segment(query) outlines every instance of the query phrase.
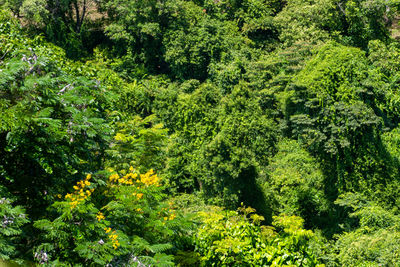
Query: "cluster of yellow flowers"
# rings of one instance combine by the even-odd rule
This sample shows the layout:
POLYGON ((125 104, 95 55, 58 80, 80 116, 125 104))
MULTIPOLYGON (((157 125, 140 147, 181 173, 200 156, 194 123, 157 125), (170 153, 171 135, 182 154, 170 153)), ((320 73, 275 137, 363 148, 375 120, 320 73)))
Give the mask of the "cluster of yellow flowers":
POLYGON ((71 193, 68 193, 64 198, 70 201, 70 208, 73 209, 80 203, 84 201, 87 198, 93 193, 94 189, 86 189, 85 191, 85 187, 90 186, 91 183, 89 181, 91 178, 91 174, 86 175, 86 179, 78 182, 77 185, 73 186, 75 192, 71 193))
POLYGON ((97 220, 100 221, 105 219, 105 217, 102 212, 99 212, 96 216, 97 220))
POLYGON ((139 176, 135 173, 128 173, 127 175, 120 177, 117 173, 113 173, 115 174, 110 175, 109 179, 111 183, 112 182, 128 185, 132 185, 136 182, 139 182, 139 180, 133 180, 139 176))
MULTIPOLYGON (((132 166, 129 168, 130 172, 129 173, 120 177, 118 173, 113 173, 113 174, 109 176, 109 181, 113 183, 116 183, 128 185, 140 185, 149 186, 153 185, 157 186, 161 185, 159 183, 160 180, 158 176, 154 173, 153 169, 149 170, 146 174, 140 174, 139 178, 138 175, 135 171, 133 167, 132 166)), ((109 171, 113 171, 112 169, 109 171)))
POLYGON ((109 227, 105 227, 104 229, 109 238, 112 242, 113 244, 113 248, 116 249, 120 246, 120 244, 117 238, 118 238, 118 234, 117 236, 115 229, 113 232, 112 229, 109 227))
POLYGON ((159 186, 159 177, 155 174, 154 173, 153 169, 150 169, 146 174, 142 175, 140 175, 140 181, 144 184, 148 186, 155 185, 155 186, 159 186))
POLYGON ((132 195, 136 196, 136 197, 138 200, 142 198, 143 197, 143 193, 133 193, 132 195))

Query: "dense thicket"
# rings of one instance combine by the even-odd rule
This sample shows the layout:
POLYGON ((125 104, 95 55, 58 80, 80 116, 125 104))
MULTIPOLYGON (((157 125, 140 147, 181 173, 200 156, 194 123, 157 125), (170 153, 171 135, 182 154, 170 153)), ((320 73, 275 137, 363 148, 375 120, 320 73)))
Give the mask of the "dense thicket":
POLYGON ((148 0, 100 0, 0 0, 0 259, 28 264, 32 262, 52 266, 283 266, 393 266, 400 262, 398 247, 400 239, 400 125, 400 46, 397 40, 399 4, 397 0, 148 0))

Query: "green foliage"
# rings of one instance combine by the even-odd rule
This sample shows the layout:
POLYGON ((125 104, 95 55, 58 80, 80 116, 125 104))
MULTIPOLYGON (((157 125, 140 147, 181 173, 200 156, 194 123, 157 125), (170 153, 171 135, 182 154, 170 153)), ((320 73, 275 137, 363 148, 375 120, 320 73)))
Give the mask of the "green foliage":
POLYGON ((57 202, 53 205, 61 216, 51 221, 49 219, 39 220, 35 222, 34 226, 44 232, 41 238, 42 242, 35 250, 35 259, 40 263, 50 263, 62 265, 72 264, 77 265, 83 262, 90 264, 104 265, 111 261, 115 256, 119 256, 123 250, 126 237, 117 232, 119 239, 122 244, 122 249, 116 250, 113 248, 113 244, 110 238, 109 239, 104 229, 109 223, 97 222, 96 217, 98 210, 90 203, 84 205, 80 205, 77 209, 71 210, 69 203, 63 202, 57 202))
POLYGON ((211 203, 222 203, 227 206, 234 207, 241 201, 249 201, 265 215, 269 217, 268 210, 264 202, 264 197, 256 181, 259 169, 268 163, 268 156, 274 152, 275 140, 274 122, 265 115, 258 102, 255 93, 251 91, 246 84, 237 85, 232 93, 222 98, 222 92, 210 84, 202 84, 191 94, 182 94, 178 96, 176 109, 173 124, 167 125, 175 130, 172 141, 168 149, 167 171, 171 184, 179 190, 184 190, 188 192, 194 188, 199 188, 211 203))
MULTIPOLYGON (((58 48, 43 42, 43 38, 27 39, 12 19, 3 23, 3 17, 0 23, 3 36, 11 36, 1 40, 2 61, 0 65, 0 156, 0 174, 2 178, 0 182, 13 196, 19 205, 23 205, 32 221, 43 218, 49 214, 45 210, 55 199, 58 194, 64 193, 71 183, 83 173, 101 168, 111 132, 108 122, 106 109, 111 106, 110 95, 100 83, 78 75, 71 75, 78 66, 65 59, 65 53, 58 48)), ((24 234, 18 240, 18 246, 15 252, 20 257, 32 259, 32 247, 36 239, 36 233, 31 224, 24 227, 24 234)))
POLYGON ((385 93, 378 87, 380 83, 376 79, 373 72, 369 72, 364 54, 358 49, 345 47, 331 43, 326 45, 319 52, 298 75, 295 80, 287 109, 291 131, 304 145, 308 149, 322 161, 323 167, 330 176, 326 182, 336 185, 328 190, 331 201, 336 198, 337 191, 342 192, 349 190, 368 192, 376 198, 390 202, 397 191, 386 194, 384 188, 390 184, 394 187, 397 183, 396 178, 396 162, 392 160, 379 138, 381 132, 382 120, 378 115, 383 114, 378 109, 381 94, 385 93))
MULTIPOLYGON (((314 57, 308 62, 306 66, 299 74, 296 78, 296 84, 300 86, 306 87, 311 94, 315 94, 317 98, 320 102, 327 101, 337 102, 341 101, 346 102, 350 102, 361 98, 363 93, 359 88, 361 81, 366 79, 366 59, 364 54, 361 50, 354 48, 341 46, 334 43, 328 43, 322 47, 314 57)), ((325 104, 331 104, 329 102, 325 104)), ((323 105, 326 103, 320 103, 323 105)))
POLYGON ((218 118, 216 131, 209 143, 203 145, 200 149, 199 161, 200 165, 203 169, 201 172, 204 192, 208 197, 216 197, 215 201, 221 201, 231 207, 241 201, 254 201, 251 204, 256 207, 265 215, 267 215, 267 211, 260 208, 263 204, 264 199, 256 182, 256 178, 260 167, 268 164, 268 157, 274 153, 275 147, 276 134, 274 130, 275 126, 274 122, 264 115, 262 110, 253 93, 244 83, 236 86, 231 94, 221 100, 221 106, 220 113, 218 118))
POLYGON ((239 212, 231 211, 224 211, 216 208, 212 211, 199 213, 203 220, 203 224, 199 229, 195 240, 196 250, 201 256, 202 265, 207 266, 211 265, 226 266, 260 266, 269 265, 273 266, 292 265, 296 265, 317 266, 319 262, 316 256, 310 248, 310 244, 315 237, 312 231, 303 229, 303 222, 301 218, 294 216, 289 217, 284 215, 274 217, 273 226, 259 226, 264 218, 256 214, 254 209, 241 206, 239 212))
POLYGON ((399 235, 399 125, 400 119, 399 68, 398 21, 399 0, 289 0, 285 1, 271 0, 110 0, 102 1, 80 0, 0 0, 0 200, 0 218, 5 218, 8 226, 0 228, 0 257, 33 261, 41 264, 67 266, 106 265, 203 266, 316 265, 322 262, 328 265, 396 265, 399 260, 396 252, 399 235), (248 207, 235 212, 240 202, 256 208, 263 218, 248 207), (230 209, 210 211, 210 204, 230 209), (151 168, 165 178, 161 184, 151 168), (81 181, 72 185, 87 173, 95 174, 81 181), (202 210, 201 220, 191 217, 202 210))
POLYGON ((176 22, 170 26, 172 28, 164 38, 163 44, 166 48, 165 53, 165 59, 171 68, 171 72, 179 78, 187 79, 192 78, 203 80, 207 77, 207 69, 210 63, 217 62, 226 54, 230 53, 244 43, 244 39, 238 34, 238 29, 234 23, 226 21, 221 21, 213 18, 207 15, 207 11, 202 10, 200 6, 189 6, 186 4, 183 11, 186 16, 185 12, 192 12, 196 15, 195 19, 191 18, 185 18, 188 24, 183 27, 179 17, 177 18, 176 22))
POLYGON ((396 1, 383 1, 379 0, 371 1, 355 1, 351 0, 340 4, 339 6, 343 15, 345 16, 346 23, 343 28, 344 34, 343 40, 351 45, 362 47, 366 47, 368 45, 368 41, 377 39, 380 40, 387 41, 389 34, 387 27, 390 24, 393 17, 396 4, 396 1))
MULTIPOLYGON (((0 237, 0 259, 7 260, 11 257, 15 258, 18 254, 18 250, 16 250, 16 246, 19 244, 22 232, 22 226, 30 221, 26 217, 24 209, 20 206, 14 206, 12 201, 9 198, 3 197, 0 200, 0 216, 1 220, 0 237)), ((5 196, 5 190, 0 186, 0 192, 2 196, 5 196)))
POLYGON ((338 236, 336 244, 337 255, 337 259, 340 265, 353 266, 367 266, 386 265, 384 266, 396 265, 399 260, 398 249, 400 222, 400 217, 396 214, 379 206, 372 202, 367 201, 362 197, 349 193, 342 196, 337 202, 341 206, 351 207, 353 211, 350 216, 356 219, 359 223, 358 227, 351 228, 346 232, 338 236))
POLYGON ((377 86, 377 91, 376 102, 386 127, 393 128, 399 123, 399 96, 397 86, 398 73, 397 66, 399 49, 396 44, 385 45, 383 42, 377 41, 373 41, 369 43, 369 53, 368 60, 374 67, 374 71, 373 75, 376 77, 374 82, 379 79, 379 83, 377 86))
POLYGON ((328 40, 330 36, 335 36, 340 28, 341 20, 339 16, 339 11, 335 2, 331 0, 313 1, 295 0, 291 0, 284 6, 283 10, 274 17, 274 21, 279 32, 279 37, 286 46, 289 46, 299 41, 306 41, 314 43, 322 41, 328 40))
POLYGON ((24 0, 20 9, 20 11, 23 16, 31 23, 33 23, 39 26, 39 27, 43 27, 45 22, 48 21, 49 12, 46 8, 46 1, 44 0, 24 0))
POLYGON ((368 231, 362 230, 345 234, 338 239, 337 245, 339 252, 338 258, 341 265, 352 266, 366 266, 387 265, 385 266, 396 265, 399 261, 399 256, 397 254, 400 235, 398 231, 395 232, 384 229, 382 229, 368 234, 368 231))
POLYGON ((112 21, 105 29, 106 34, 115 42, 114 50, 119 54, 123 54, 127 53, 131 56, 130 60, 143 62, 146 66, 149 65, 156 69, 162 62, 159 57, 159 51, 161 47, 162 35, 168 20, 168 6, 166 1, 123 1, 102 1, 100 4, 100 10, 104 10, 112 21))
POLYGON ((72 179, 84 171, 100 166, 110 130, 106 123, 107 93, 94 82, 81 77, 70 77, 58 69, 43 56, 32 53, 27 55, 19 55, 7 62, 0 75, 1 113, 0 133, 1 139, 1 152, 0 168, 5 179, 1 182, 8 187, 11 192, 18 191, 25 204, 29 203, 33 204, 32 212, 39 216, 43 211, 43 206, 53 199, 54 194, 59 193, 68 184, 67 180, 72 179))
POLYGON ((197 177, 200 172, 198 172, 198 165, 195 152, 205 143, 209 140, 210 136, 215 133, 214 127, 217 114, 216 109, 222 95, 220 91, 211 84, 203 84, 195 89, 192 94, 184 93, 177 96, 176 103, 170 112, 161 115, 163 120, 168 123, 166 126, 174 129, 176 133, 171 136, 171 141, 168 148, 168 160, 167 165, 168 177, 172 186, 180 191, 185 191, 189 192, 200 186, 200 182, 197 177))
POLYGON ((354 46, 366 48, 370 40, 377 40, 387 41, 389 37, 388 27, 391 23, 396 5, 396 1, 383 1, 379 0, 367 1, 363 0, 359 1, 334 1, 330 0, 316 1, 290 0, 283 9, 274 19, 280 34, 280 38, 286 46, 300 40, 306 40, 314 42, 326 41, 332 39, 340 40, 346 44, 354 46))
POLYGON ((140 166, 141 171, 152 168, 161 170, 164 165, 165 157, 164 147, 166 136, 166 131, 161 124, 155 122, 156 116, 152 115, 143 119, 137 116, 129 120, 127 119, 117 122, 115 128, 117 132, 114 137, 114 141, 110 143, 110 148, 107 152, 109 155, 110 165, 119 169, 125 169, 131 166, 140 166))
MULTIPOLYGON (((137 263, 154 264, 161 266, 172 266, 173 256, 166 254, 181 243, 184 228, 187 224, 184 218, 180 216, 174 208, 172 202, 166 202, 159 177, 151 170, 145 174, 140 174, 131 167, 129 171, 123 169, 120 173, 114 172, 102 172, 92 182, 90 174, 76 185, 73 192, 65 196, 65 201, 57 201, 52 206, 56 215, 54 219, 45 219, 36 221, 34 225, 45 233, 41 237, 41 244, 36 247, 35 259, 42 263, 71 265, 90 264, 100 265, 113 264, 133 264, 137 263)), ((186 226, 188 230, 191 226, 186 226)))
POLYGON ((267 181, 260 181, 263 185, 263 189, 273 208, 275 214, 282 214, 295 215, 304 218, 308 227, 325 227, 331 223, 328 214, 330 206, 329 202, 325 194, 325 178, 318 162, 303 149, 300 146, 296 141, 290 140, 284 140, 278 143, 278 153, 272 158, 267 170, 267 181))

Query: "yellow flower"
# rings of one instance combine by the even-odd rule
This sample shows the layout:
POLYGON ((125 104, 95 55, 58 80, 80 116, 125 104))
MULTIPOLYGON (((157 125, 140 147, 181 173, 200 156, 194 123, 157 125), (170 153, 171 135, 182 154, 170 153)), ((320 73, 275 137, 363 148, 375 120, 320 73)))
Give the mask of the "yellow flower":
POLYGON ((133 172, 134 170, 135 169, 131 166, 130 165, 129 171, 133 172))
POLYGON ((158 183, 159 179, 157 175, 153 173, 155 172, 151 169, 145 174, 140 175, 140 181, 144 184, 148 186, 153 185, 159 186, 158 185, 158 183))
POLYGON ((109 178, 110 181, 118 180, 119 179, 119 175, 115 173, 115 174, 110 175, 109 178))
POLYGON ((86 176, 86 180, 92 179, 90 178, 92 177, 91 174, 89 174, 86 176))
POLYGON ((140 193, 136 195, 137 199, 141 199, 143 197, 143 193, 140 193))
POLYGON ((101 213, 103 212, 99 212, 96 216, 97 220, 100 221, 105 219, 105 216, 101 213))

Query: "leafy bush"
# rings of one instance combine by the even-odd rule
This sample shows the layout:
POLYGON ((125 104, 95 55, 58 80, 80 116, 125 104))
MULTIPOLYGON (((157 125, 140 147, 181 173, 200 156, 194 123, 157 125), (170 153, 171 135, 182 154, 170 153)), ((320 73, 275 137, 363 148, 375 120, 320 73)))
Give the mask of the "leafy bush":
POLYGON ((65 195, 65 200, 56 201, 52 206, 52 214, 57 215, 53 220, 45 219, 36 221, 33 225, 44 232, 41 238, 42 242, 36 249, 36 260, 50 264, 69 264, 78 265, 83 263, 104 265, 109 263, 114 264, 133 264, 137 262, 167 266, 172 265, 173 257, 167 254, 179 244, 179 235, 186 224, 184 220, 173 207, 173 203, 165 201, 161 179, 151 170, 144 174, 140 174, 131 167, 128 171, 114 172, 102 172, 95 176, 88 174, 86 178, 73 186, 74 192, 65 195), (42 258, 46 252, 46 261, 42 258))
POLYGON ((202 266, 208 266, 212 265, 223 266, 260 266, 269 265, 273 266, 292 265, 318 266, 320 262, 311 249, 310 245, 315 237, 312 231, 303 229, 303 221, 300 217, 280 215, 274 217, 273 226, 261 226, 260 223, 265 219, 261 216, 256 214, 254 209, 242 206, 238 212, 234 211, 225 211, 215 207, 214 210, 200 213, 203 223, 199 229, 195 240, 196 250, 200 254, 202 266))
POLYGON ((400 261, 400 256, 398 252, 400 237, 400 217, 390 210, 385 209, 373 202, 367 200, 364 196, 348 193, 341 196, 336 203, 351 210, 350 217, 358 223, 356 224, 347 224, 348 230, 337 237, 335 248, 337 253, 336 258, 340 265, 353 266, 377 266, 375 265, 390 266, 395 265, 400 261))

